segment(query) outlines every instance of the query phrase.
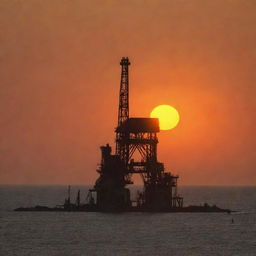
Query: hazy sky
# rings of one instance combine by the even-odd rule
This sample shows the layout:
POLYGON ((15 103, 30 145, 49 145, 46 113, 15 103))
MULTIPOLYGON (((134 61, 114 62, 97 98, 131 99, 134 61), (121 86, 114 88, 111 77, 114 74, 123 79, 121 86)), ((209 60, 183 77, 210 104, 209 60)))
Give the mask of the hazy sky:
POLYGON ((123 56, 127 56, 131 59, 130 74, 130 103, 132 116, 147 117, 155 106, 161 104, 170 104, 180 112, 181 122, 174 130, 161 132, 159 136, 159 160, 164 162, 167 170, 180 175, 180 184, 193 185, 256 185, 256 139, 255 135, 256 89, 256 1, 252 0, 115 0, 0 0, 0 109, 1 113, 0 154, 0 184, 93 184, 97 176, 96 167, 100 160, 99 146, 108 142, 113 146, 114 140, 114 128, 117 122, 117 113, 120 72, 119 60, 123 56))

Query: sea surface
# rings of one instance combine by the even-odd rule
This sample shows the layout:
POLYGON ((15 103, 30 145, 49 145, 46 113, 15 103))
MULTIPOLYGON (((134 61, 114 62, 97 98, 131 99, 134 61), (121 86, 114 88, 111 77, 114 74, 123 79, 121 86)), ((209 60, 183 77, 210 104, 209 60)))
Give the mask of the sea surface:
MULTIPOLYGON (((14 207, 41 205, 54 206, 62 203, 67 194, 67 186, 0 186, 0 256, 45 256, 122 255, 141 255, 145 256, 156 255, 186 255, 190 256, 197 255, 222 255, 247 255, 256 256, 256 187, 180 187, 180 193, 184 198, 184 205, 209 203, 236 211, 231 214, 223 213, 121 213, 115 214, 109 213, 63 212, 13 212, 14 207)), ((81 198, 85 200, 88 188, 84 186, 72 186, 72 197, 74 201, 77 189, 81 189, 81 198)))

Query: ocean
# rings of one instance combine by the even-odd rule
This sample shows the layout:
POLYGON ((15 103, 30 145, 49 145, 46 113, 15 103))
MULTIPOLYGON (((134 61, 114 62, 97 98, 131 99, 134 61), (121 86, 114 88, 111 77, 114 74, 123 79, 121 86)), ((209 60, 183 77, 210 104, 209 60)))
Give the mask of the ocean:
MULTIPOLYGON (((67 194, 67 186, 9 186, 1 185, 0 190, 0 256, 58 256, 117 255, 172 255, 176 256, 211 255, 233 255, 256 255, 256 187, 224 187, 188 186, 180 187, 179 191, 184 198, 184 205, 209 203, 236 211, 231 214, 223 213, 111 213, 73 212, 14 212, 13 209, 18 207, 40 205, 54 206, 58 204, 62 204, 67 194)), ((72 197, 74 201, 77 189, 81 189, 81 198, 85 200, 88 188, 87 186, 72 186, 72 197)))

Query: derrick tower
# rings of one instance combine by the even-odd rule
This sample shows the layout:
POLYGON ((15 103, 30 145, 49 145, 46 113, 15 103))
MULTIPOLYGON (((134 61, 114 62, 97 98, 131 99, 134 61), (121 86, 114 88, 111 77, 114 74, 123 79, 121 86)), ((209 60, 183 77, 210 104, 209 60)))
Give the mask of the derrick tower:
MULTIPOLYGON (((128 58, 123 57, 120 62, 121 68, 121 72, 120 89, 119 98, 118 119, 118 123, 117 127, 121 127, 129 118, 129 67, 130 63, 128 58)), ((116 155, 119 155, 120 158, 123 162, 127 164, 128 163, 129 155, 129 145, 126 144, 128 143, 124 143, 127 138, 128 133, 122 132, 116 132, 116 155)))

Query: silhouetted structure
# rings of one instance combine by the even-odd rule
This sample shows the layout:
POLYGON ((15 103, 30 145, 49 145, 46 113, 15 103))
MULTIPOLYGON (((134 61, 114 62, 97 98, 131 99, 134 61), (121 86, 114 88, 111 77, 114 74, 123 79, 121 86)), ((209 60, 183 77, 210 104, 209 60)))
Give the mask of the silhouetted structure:
POLYGON ((64 204, 53 207, 42 206, 28 207, 21 207, 14 210, 17 211, 143 211, 176 212, 232 212, 228 209, 222 209, 215 206, 210 206, 205 203, 204 206, 191 206, 183 207, 183 198, 177 195, 177 181, 179 177, 171 174, 170 172, 165 172, 163 163, 158 162, 157 157, 157 147, 158 141, 157 134, 159 131, 159 120, 156 118, 129 118, 129 59, 123 57, 120 62, 121 68, 121 77, 119 101, 118 116, 118 124, 115 130, 116 134, 116 149, 115 154, 112 154, 111 147, 107 144, 101 147, 101 162, 98 170, 99 176, 93 188, 89 190, 86 200, 88 202, 83 205, 80 201, 80 190, 78 190, 75 203, 71 203, 70 196, 71 188, 68 186, 68 196, 65 200, 64 204), (142 192, 138 192, 136 200, 132 201, 130 197, 130 191, 126 186, 133 183, 132 179, 133 174, 140 174, 144 183, 144 187, 142 192), (137 152, 139 156, 139 161, 133 159, 137 152))
POLYGON ((125 187, 129 184, 132 184, 132 174, 138 173, 142 177, 144 184, 144 188, 143 192, 139 194, 135 207, 139 207, 145 209, 153 211, 166 210, 177 207, 182 207, 183 203, 183 198, 177 195, 177 182, 178 176, 174 176, 169 172, 165 172, 163 163, 157 162, 157 146, 158 142, 157 135, 159 131, 159 122, 157 118, 129 118, 129 67, 130 63, 128 58, 123 57, 120 62, 121 68, 121 76, 119 102, 118 115, 118 124, 116 130, 116 150, 115 154, 111 154, 111 148, 108 144, 101 147, 102 157, 100 168, 98 171, 100 175, 94 187, 97 194, 97 199, 96 203, 98 208, 103 211, 114 210, 124 210, 131 207, 130 191, 125 187), (136 151, 140 153, 140 161, 134 161, 133 157, 136 151))

